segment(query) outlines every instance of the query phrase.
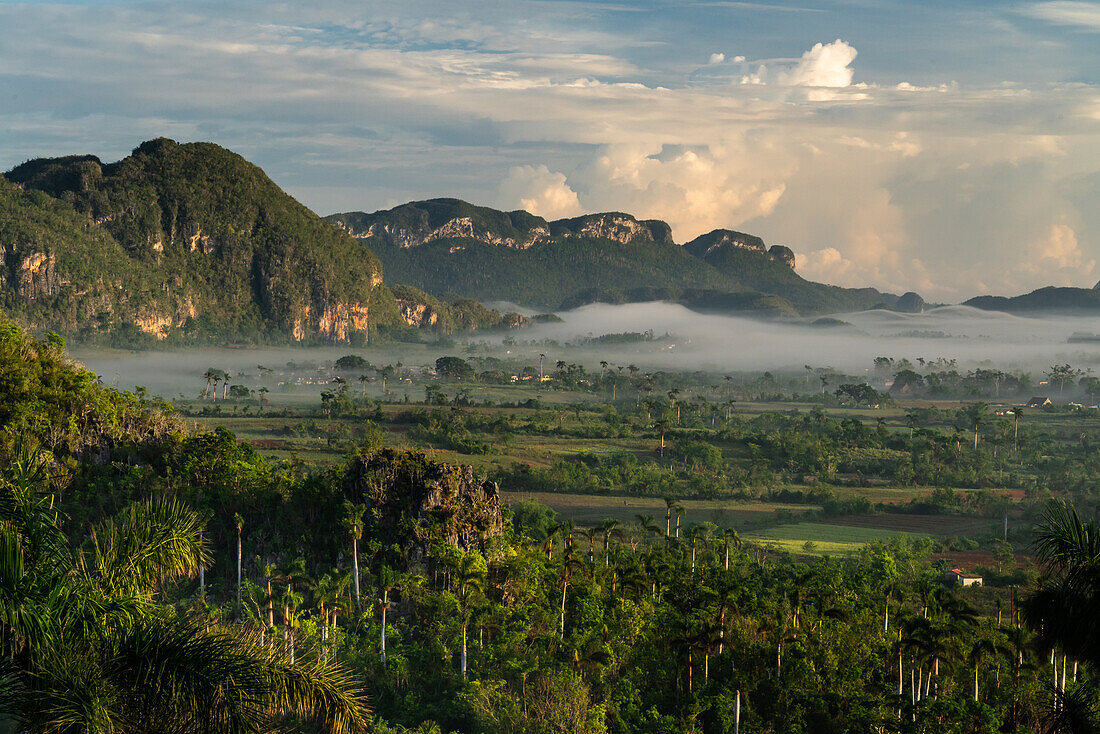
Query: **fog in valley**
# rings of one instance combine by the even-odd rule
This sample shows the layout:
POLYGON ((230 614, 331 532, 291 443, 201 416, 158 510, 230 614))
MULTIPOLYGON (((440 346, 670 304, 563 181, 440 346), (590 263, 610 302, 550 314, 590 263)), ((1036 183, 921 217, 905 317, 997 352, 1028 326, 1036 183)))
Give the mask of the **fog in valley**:
MULTIPOLYGON (((357 349, 352 347, 219 349, 131 352, 73 347, 72 356, 98 374, 106 385, 126 390, 139 385, 167 398, 196 396, 206 383, 202 375, 210 366, 230 372, 237 384, 259 385, 260 365, 281 373, 293 362, 295 374, 329 374, 329 364, 345 354, 358 354, 376 365, 402 363, 410 367, 432 364, 437 357, 448 354, 470 357, 491 356, 533 364, 543 352, 551 366, 558 360, 581 363, 595 370, 603 360, 618 365, 634 364, 642 369, 704 370, 718 373, 757 372, 765 370, 803 372, 804 366, 829 367, 857 376, 870 369, 874 357, 956 360, 959 371, 981 366, 1038 373, 1054 364, 1067 362, 1080 369, 1100 368, 1100 342, 1069 342, 1071 335, 1100 334, 1100 316, 1045 315, 1024 317, 960 306, 944 306, 918 315, 875 310, 800 321, 766 321, 738 316, 700 313, 675 304, 653 303, 619 305, 595 304, 560 313, 561 323, 536 323, 523 330, 462 336, 444 343, 423 345, 394 343, 357 349), (634 336, 599 339, 605 335, 639 335, 648 332, 652 338, 634 336)), ((316 394, 321 388, 303 384, 303 391, 316 394)))

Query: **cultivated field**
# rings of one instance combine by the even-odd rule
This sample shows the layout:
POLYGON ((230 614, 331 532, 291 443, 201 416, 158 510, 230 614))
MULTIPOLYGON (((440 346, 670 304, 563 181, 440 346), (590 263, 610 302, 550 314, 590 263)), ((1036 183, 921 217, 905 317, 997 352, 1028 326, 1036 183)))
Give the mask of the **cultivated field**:
POLYGON ((764 530, 746 533, 744 539, 773 546, 793 554, 846 556, 855 554, 863 546, 874 541, 887 542, 896 538, 914 539, 928 536, 924 534, 873 528, 811 522, 804 522, 795 524, 778 526, 764 530))

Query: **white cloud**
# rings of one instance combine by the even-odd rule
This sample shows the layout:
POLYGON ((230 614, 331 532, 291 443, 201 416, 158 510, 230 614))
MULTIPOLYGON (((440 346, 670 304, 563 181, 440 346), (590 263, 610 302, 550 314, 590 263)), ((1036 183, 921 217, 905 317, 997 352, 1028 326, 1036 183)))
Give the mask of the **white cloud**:
POLYGON ((733 227, 751 219, 767 216, 773 212, 785 189, 784 179, 793 172, 794 158, 772 147, 769 141, 731 136, 720 144, 695 148, 616 144, 604 146, 594 160, 579 169, 570 179, 576 183, 582 202, 589 211, 616 210, 631 212, 641 217, 663 219, 672 226, 678 241, 683 242, 716 228, 733 227))
POLYGON ((1043 2, 1024 8, 1022 12, 1026 14, 1055 24, 1073 26, 1100 32, 1100 5, 1094 2, 1084 2, 1068 0, 1056 0, 1049 2, 1043 2))
POLYGON ((724 63, 723 62, 727 59, 723 53, 712 53, 709 58, 708 64, 713 65, 724 63))
MULTIPOLYGON (((965 298, 986 287, 1009 293, 1055 281, 1083 284, 1100 249, 1099 221, 1089 212, 1100 176, 1100 93, 1094 84, 999 83, 1018 67, 998 65, 996 82, 976 83, 963 69, 943 67, 944 80, 962 75, 966 84, 916 77, 903 60, 866 71, 873 84, 853 83, 856 49, 843 40, 806 47, 777 36, 773 58, 723 57, 719 63, 698 67, 709 46, 689 48, 670 61, 667 48, 592 21, 598 10, 550 3, 501 4, 501 17, 471 19, 461 5, 415 1, 415 9, 375 3, 367 14, 360 3, 272 6, 261 23, 247 6, 228 5, 223 12, 108 5, 0 5, 4 52, 0 57, 0 82, 20 104, 0 111, 0 157, 11 166, 33 155, 92 151, 110 159, 157 134, 219 142, 262 164, 273 178, 321 212, 386 207, 407 199, 449 195, 533 210, 550 218, 611 208, 671 222, 678 242, 717 227, 737 227, 794 248, 804 274, 839 283, 918 291, 930 298, 965 298)), ((1086 19, 1061 2, 1036 5, 1051 17, 1086 19)))
POLYGON ((583 212, 576 193, 567 185, 565 175, 559 172, 550 171, 544 164, 535 166, 518 166, 511 168, 500 186, 497 199, 497 205, 506 209, 519 208, 550 220, 575 216, 583 212))
POLYGON ((827 87, 845 87, 851 84, 855 70, 849 67, 857 55, 857 50, 845 41, 838 39, 830 44, 818 43, 804 53, 794 68, 786 72, 781 72, 777 77, 780 84, 792 86, 827 87))

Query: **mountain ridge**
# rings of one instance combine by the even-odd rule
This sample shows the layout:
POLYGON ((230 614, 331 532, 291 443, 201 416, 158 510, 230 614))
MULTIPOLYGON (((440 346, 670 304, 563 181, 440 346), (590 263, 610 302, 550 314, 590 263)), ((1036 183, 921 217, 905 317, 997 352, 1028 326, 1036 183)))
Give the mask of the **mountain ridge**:
POLYGON ((566 308, 593 301, 630 302, 647 299, 673 300, 697 308, 751 312, 758 315, 793 316, 878 307, 897 308, 900 297, 871 288, 849 289, 807 281, 795 272, 794 252, 782 245, 767 246, 759 236, 719 228, 679 246, 673 239, 670 225, 662 221, 640 219, 622 212, 603 212, 550 221, 521 210, 505 212, 450 197, 411 202, 376 212, 342 212, 325 218, 369 246, 383 261, 387 283, 403 283, 436 295, 444 293, 482 300, 506 300, 537 308, 566 308))

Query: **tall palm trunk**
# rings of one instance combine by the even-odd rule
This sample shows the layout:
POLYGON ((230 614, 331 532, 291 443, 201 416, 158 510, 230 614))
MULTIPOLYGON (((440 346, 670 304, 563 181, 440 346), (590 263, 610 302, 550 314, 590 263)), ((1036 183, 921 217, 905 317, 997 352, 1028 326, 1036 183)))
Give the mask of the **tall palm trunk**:
POLYGON ((388 599, 388 590, 383 590, 382 609, 380 647, 381 652, 380 657, 383 664, 386 662, 386 629, 387 621, 388 599))
POLYGON ((740 690, 737 690, 735 696, 734 725, 734 734, 739 734, 741 701, 740 690))
POLYGON ((360 587, 359 568, 357 550, 357 539, 353 536, 353 561, 354 587, 356 608, 358 609, 360 604, 360 587))
POLYGON ((464 619, 461 630, 462 634, 461 661, 461 672, 464 681, 467 677, 467 623, 464 619))
POLYGON ((236 574, 237 578, 236 589, 236 598, 238 606, 241 604, 242 567, 242 550, 241 529, 238 524, 237 532, 236 555, 237 553, 236 564, 236 574))
POLYGON ((559 641, 564 641, 565 606, 566 602, 567 582, 563 583, 563 591, 561 601, 559 631, 559 641))

